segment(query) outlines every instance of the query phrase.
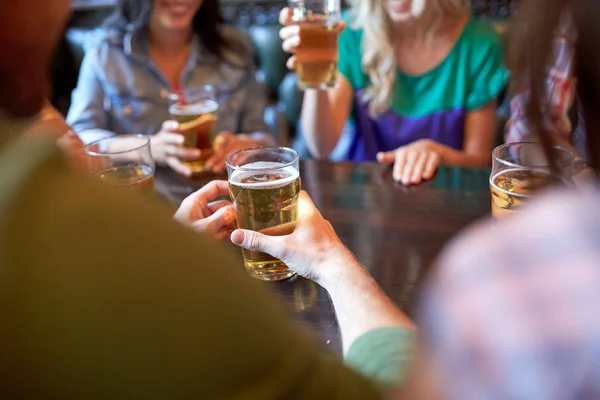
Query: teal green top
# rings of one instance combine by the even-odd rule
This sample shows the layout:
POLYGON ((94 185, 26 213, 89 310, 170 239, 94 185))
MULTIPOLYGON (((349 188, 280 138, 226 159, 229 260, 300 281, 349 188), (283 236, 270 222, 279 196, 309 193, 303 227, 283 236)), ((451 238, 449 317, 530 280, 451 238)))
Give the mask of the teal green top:
POLYGON ((0 398, 105 398, 306 399, 380 399, 386 395, 385 383, 397 384, 405 372, 412 347, 412 332, 397 328, 372 331, 356 341, 346 359, 351 368, 290 321, 264 285, 247 276, 239 261, 239 252, 175 223, 162 204, 134 193, 107 186, 69 170, 52 142, 38 138, 2 143, 8 125, 0 117, 0 377, 0 398))
POLYGON ((458 150, 462 149, 463 143, 465 119, 468 112, 479 109, 499 95, 507 83, 508 73, 505 67, 501 38, 488 21, 475 17, 469 19, 457 41, 446 58, 430 71, 418 76, 408 75, 398 69, 392 95, 391 108, 373 120, 368 113, 368 102, 364 100, 364 92, 369 83, 368 77, 363 71, 361 65, 361 46, 365 46, 362 29, 353 29, 350 16, 346 14, 344 18, 348 26, 339 38, 339 57, 338 70, 350 83, 354 91, 351 123, 353 128, 352 140, 347 159, 357 161, 374 161, 378 152, 392 150, 420 139, 429 138, 458 150))

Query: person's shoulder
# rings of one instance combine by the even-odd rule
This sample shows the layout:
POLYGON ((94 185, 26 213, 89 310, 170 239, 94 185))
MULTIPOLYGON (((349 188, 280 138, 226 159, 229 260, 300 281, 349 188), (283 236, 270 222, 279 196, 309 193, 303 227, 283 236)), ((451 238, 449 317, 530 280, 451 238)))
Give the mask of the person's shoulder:
POLYGON ((123 52, 125 36, 126 34, 121 30, 111 27, 101 26, 87 33, 85 39, 79 39, 86 56, 94 59, 95 63, 102 67, 109 59, 117 54, 122 54, 123 52))

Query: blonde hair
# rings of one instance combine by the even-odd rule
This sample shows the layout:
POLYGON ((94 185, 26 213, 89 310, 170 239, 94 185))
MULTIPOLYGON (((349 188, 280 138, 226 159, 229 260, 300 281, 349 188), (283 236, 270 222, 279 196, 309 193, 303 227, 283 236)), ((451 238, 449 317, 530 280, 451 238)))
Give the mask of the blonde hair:
MULTIPOLYGON (((391 105, 393 89, 395 84, 396 72, 396 55, 394 37, 393 24, 383 4, 385 0, 350 0, 352 7, 352 29, 363 29, 363 37, 361 45, 361 52, 362 56, 361 65, 362 69, 369 78, 369 84, 364 93, 364 100, 369 101, 369 114, 374 118, 389 109, 391 105)), ((419 0, 426 3, 424 14, 434 15, 434 20, 438 22, 445 17, 462 15, 468 12, 470 0, 419 0)))

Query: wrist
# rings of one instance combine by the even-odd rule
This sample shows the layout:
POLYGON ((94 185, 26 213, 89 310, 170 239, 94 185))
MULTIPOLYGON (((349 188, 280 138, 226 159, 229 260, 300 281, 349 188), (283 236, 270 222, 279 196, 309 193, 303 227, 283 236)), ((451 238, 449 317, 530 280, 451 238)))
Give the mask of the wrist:
POLYGON ((346 288, 350 283, 364 280, 365 278, 372 279, 369 274, 348 249, 344 248, 335 254, 330 253, 328 259, 318 267, 322 272, 316 282, 329 292, 335 291, 341 288, 346 288))

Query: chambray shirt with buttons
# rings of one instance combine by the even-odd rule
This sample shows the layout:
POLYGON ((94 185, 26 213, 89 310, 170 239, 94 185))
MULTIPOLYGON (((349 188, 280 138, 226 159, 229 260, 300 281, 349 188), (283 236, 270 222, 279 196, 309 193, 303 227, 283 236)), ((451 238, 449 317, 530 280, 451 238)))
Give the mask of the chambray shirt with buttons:
MULTIPOLYGON (((78 84, 72 95, 72 104, 66 120, 85 143, 110 135, 131 133, 152 135, 158 133, 163 122, 170 119, 168 96, 171 90, 171 85, 151 59, 145 30, 134 30, 126 33, 105 28, 98 31, 95 41, 88 46, 81 67, 78 84)), ((267 132, 264 115, 267 99, 265 88, 256 80, 252 58, 244 60, 236 54, 229 52, 227 59, 238 62, 226 62, 209 53, 201 44, 198 38, 194 37, 190 56, 178 86, 183 89, 199 88, 208 84, 214 86, 219 106, 218 130, 239 133, 267 132)), ((223 33, 229 37, 240 34, 226 28, 223 33)))

